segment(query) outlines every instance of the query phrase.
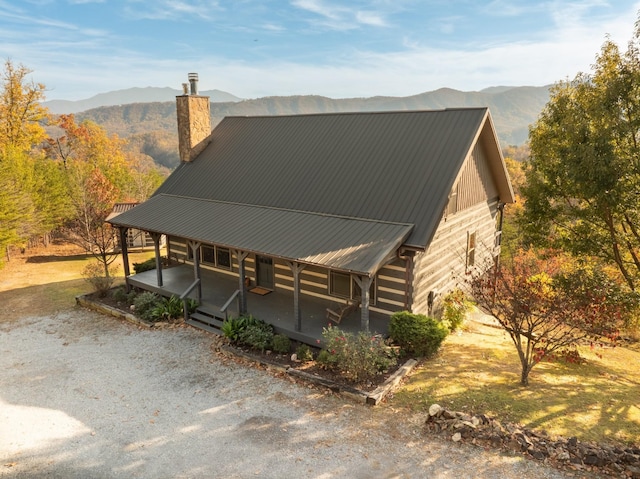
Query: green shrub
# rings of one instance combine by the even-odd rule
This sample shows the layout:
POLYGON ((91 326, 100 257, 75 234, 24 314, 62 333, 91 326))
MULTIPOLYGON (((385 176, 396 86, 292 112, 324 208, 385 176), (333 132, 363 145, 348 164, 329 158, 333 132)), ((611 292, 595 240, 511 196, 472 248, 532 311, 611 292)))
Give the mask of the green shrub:
POLYGON ((301 344, 297 347, 296 351, 296 355, 298 360, 304 362, 308 362, 313 360, 313 353, 311 347, 306 344, 301 344))
POLYGON ((111 292, 111 296, 115 301, 119 303, 130 304, 129 301, 129 293, 127 293, 125 286, 121 286, 116 288, 111 292))
POLYGON ((137 295, 133 302, 135 314, 142 319, 149 321, 153 321, 154 315, 154 310, 160 302, 160 297, 156 294, 152 292, 145 291, 137 295))
POLYGON ((290 338, 284 335, 280 334, 273 335, 273 352, 280 354, 289 354, 291 347, 291 342, 290 338))
POLYGON ((150 316, 151 321, 173 321, 183 317, 183 301, 178 297, 173 295, 169 298, 161 298, 158 302, 152 309, 150 316))
POLYGON ((226 319, 223 323, 220 329, 224 337, 228 338, 232 343, 236 343, 238 341, 240 333, 241 333, 245 326, 241 320, 241 318, 235 318, 231 317, 226 319))
POLYGON ((397 356, 381 336, 362 331, 355 335, 343 331, 336 327, 323 328, 323 336, 326 342, 325 353, 319 354, 319 361, 321 365, 338 371, 347 379, 357 383, 371 379, 381 372, 385 371, 397 363, 397 356))
POLYGON ((198 301, 195 299, 189 298, 187 301, 187 307, 189 314, 194 313, 199 305, 198 301))
POLYGON ((133 267, 135 274, 141 273, 147 271, 154 270, 156 267, 156 263, 155 258, 151 258, 141 263, 133 263, 133 267))
POLYGON ((333 369, 336 364, 336 356, 329 353, 329 351, 322 349, 318 354, 316 360, 320 367, 324 369, 333 369))
POLYGON ((461 326, 472 305, 471 301, 466 298, 463 292, 459 289, 455 289, 446 295, 443 300, 443 313, 442 317, 443 321, 450 331, 455 331, 461 326))
POLYGON ((243 344, 252 348, 263 351, 272 347, 274 334, 273 327, 269 324, 250 315, 234 318, 230 318, 225 320, 221 328, 222 333, 226 337, 233 343, 243 344))
POLYGON ((274 335, 272 326, 266 323, 253 323, 248 325, 239 333, 239 342, 254 349, 257 349, 263 352, 272 347, 274 335))
POLYGON ((390 336, 395 344, 400 346, 405 355, 425 357, 429 357, 436 353, 442 342, 448 334, 448 328, 436 319, 420 314, 414 314, 407 311, 403 311, 392 314, 389 326, 390 336))

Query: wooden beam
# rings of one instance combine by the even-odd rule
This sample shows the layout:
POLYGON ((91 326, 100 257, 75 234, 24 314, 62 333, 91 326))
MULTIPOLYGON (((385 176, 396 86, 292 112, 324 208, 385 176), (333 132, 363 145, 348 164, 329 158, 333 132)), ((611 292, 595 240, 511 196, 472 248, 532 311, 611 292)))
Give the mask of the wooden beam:
MULTIPOLYGON (((194 280, 201 280, 200 269, 200 249, 201 243, 196 241, 187 240, 187 247, 191 248, 193 260, 194 272, 194 280)), ((202 282, 200 281, 197 286, 196 295, 198 303, 201 303, 202 295, 202 282)))
POLYGON ((361 307, 361 331, 369 331, 369 317, 370 295, 370 288, 372 280, 369 276, 359 276, 353 275, 354 280, 360 288, 361 292, 360 309, 361 307))
POLYGON ((159 287, 163 286, 162 265, 161 257, 160 252, 160 242, 162 235, 159 233, 152 232, 150 235, 154 243, 155 258, 157 278, 157 284, 159 287))
POLYGON ((234 254, 236 255, 238 261, 239 273, 239 289, 240 293, 239 300, 239 314, 242 315, 247 313, 247 289, 245 281, 245 260, 250 253, 239 250, 234 250, 234 254))
POLYGON ((300 289, 300 273, 305 269, 306 265, 299 263, 295 262, 285 261, 290 268, 293 274, 294 291, 294 301, 293 308, 294 306, 295 331, 301 331, 301 313, 299 301, 300 289))
POLYGON ((124 272, 125 280, 125 286, 127 293, 131 291, 131 289, 128 278, 130 275, 130 268, 128 256, 128 248, 127 241, 128 227, 118 227, 123 263, 124 272))

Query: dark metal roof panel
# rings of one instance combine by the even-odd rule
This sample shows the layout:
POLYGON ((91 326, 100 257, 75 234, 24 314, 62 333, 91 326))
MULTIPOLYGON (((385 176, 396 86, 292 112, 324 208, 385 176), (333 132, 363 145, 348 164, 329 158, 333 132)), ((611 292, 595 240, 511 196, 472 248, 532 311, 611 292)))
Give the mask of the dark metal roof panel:
POLYGON ((259 117, 226 117, 212 132, 211 143, 193 162, 181 164, 156 193, 199 198, 409 224, 416 226, 405 244, 425 248, 430 241, 441 218, 450 191, 461 167, 488 116, 486 107, 427 111, 352 113, 259 117))
POLYGON ((310 264, 363 274, 374 274, 382 264, 403 242, 411 232, 413 225, 342 217, 266 207, 166 195, 157 195, 146 202, 113 218, 110 222, 116 226, 132 227, 150 231, 185 237, 194 240, 310 264))

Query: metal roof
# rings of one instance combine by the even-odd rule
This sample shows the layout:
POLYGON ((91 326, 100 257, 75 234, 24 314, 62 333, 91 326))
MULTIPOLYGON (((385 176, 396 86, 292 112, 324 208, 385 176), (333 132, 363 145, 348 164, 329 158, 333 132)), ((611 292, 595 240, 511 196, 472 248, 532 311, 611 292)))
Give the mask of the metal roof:
MULTIPOLYGON (((487 108, 463 108, 432 111, 375 112, 256 117, 226 117, 212 132, 210 144, 191 162, 181 164, 155 193, 286 209, 415 225, 405 245, 425 249, 435 233, 456 177, 474 145, 480 138, 490 150, 488 154, 502 201, 512 202, 513 195, 487 108)), ((282 239, 294 231, 282 231, 282 239)))
POLYGON ((125 203, 115 203, 112 212, 107 216, 106 221, 108 221, 123 212, 127 211, 131 209, 139 204, 138 202, 127 202, 125 203))
POLYGON ((190 239, 255 253, 362 274, 373 275, 404 241, 411 232, 413 225, 361 219, 242 204, 158 194, 149 200, 111 219, 111 224, 184 237, 190 239))

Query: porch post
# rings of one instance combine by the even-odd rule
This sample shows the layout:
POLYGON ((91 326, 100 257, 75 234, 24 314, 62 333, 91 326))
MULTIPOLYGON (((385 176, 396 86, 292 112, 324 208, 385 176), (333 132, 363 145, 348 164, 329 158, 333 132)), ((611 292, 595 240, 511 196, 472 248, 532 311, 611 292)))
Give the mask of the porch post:
POLYGON ((354 279, 360 288, 361 292, 361 331, 369 331, 369 316, 370 294, 370 288, 372 279, 368 276, 354 276, 354 279))
MULTIPOLYGON (((200 262, 199 255, 201 243, 199 242, 188 240, 186 245, 191 248, 192 252, 193 259, 194 273, 194 279, 201 279, 200 272, 200 262)), ((196 298, 199 304, 201 303, 202 293, 201 280, 198 284, 196 291, 196 298)))
POLYGON ((161 234, 153 232, 150 234, 154 243, 155 257, 156 268, 157 276, 157 284, 159 287, 163 286, 162 265, 161 257, 160 252, 160 244, 161 234))
POLYGON ((127 227, 119 227, 119 236, 122 256, 124 273, 125 279, 125 286, 127 293, 130 292, 131 288, 129 283, 128 278, 130 274, 130 269, 128 255, 127 237, 128 229, 127 227))
POLYGON ((287 265, 289 266, 292 271, 293 275, 294 297, 294 303, 293 305, 294 309, 295 331, 301 331, 301 312, 299 303, 300 281, 300 274, 304 269, 306 265, 294 262, 287 261, 287 265))
POLYGON ((244 252, 240 250, 234 250, 238 261, 239 275, 239 289, 240 293, 239 298, 239 315, 246 314, 247 310, 247 292, 245 280, 245 260, 249 254, 248 252, 244 252))

